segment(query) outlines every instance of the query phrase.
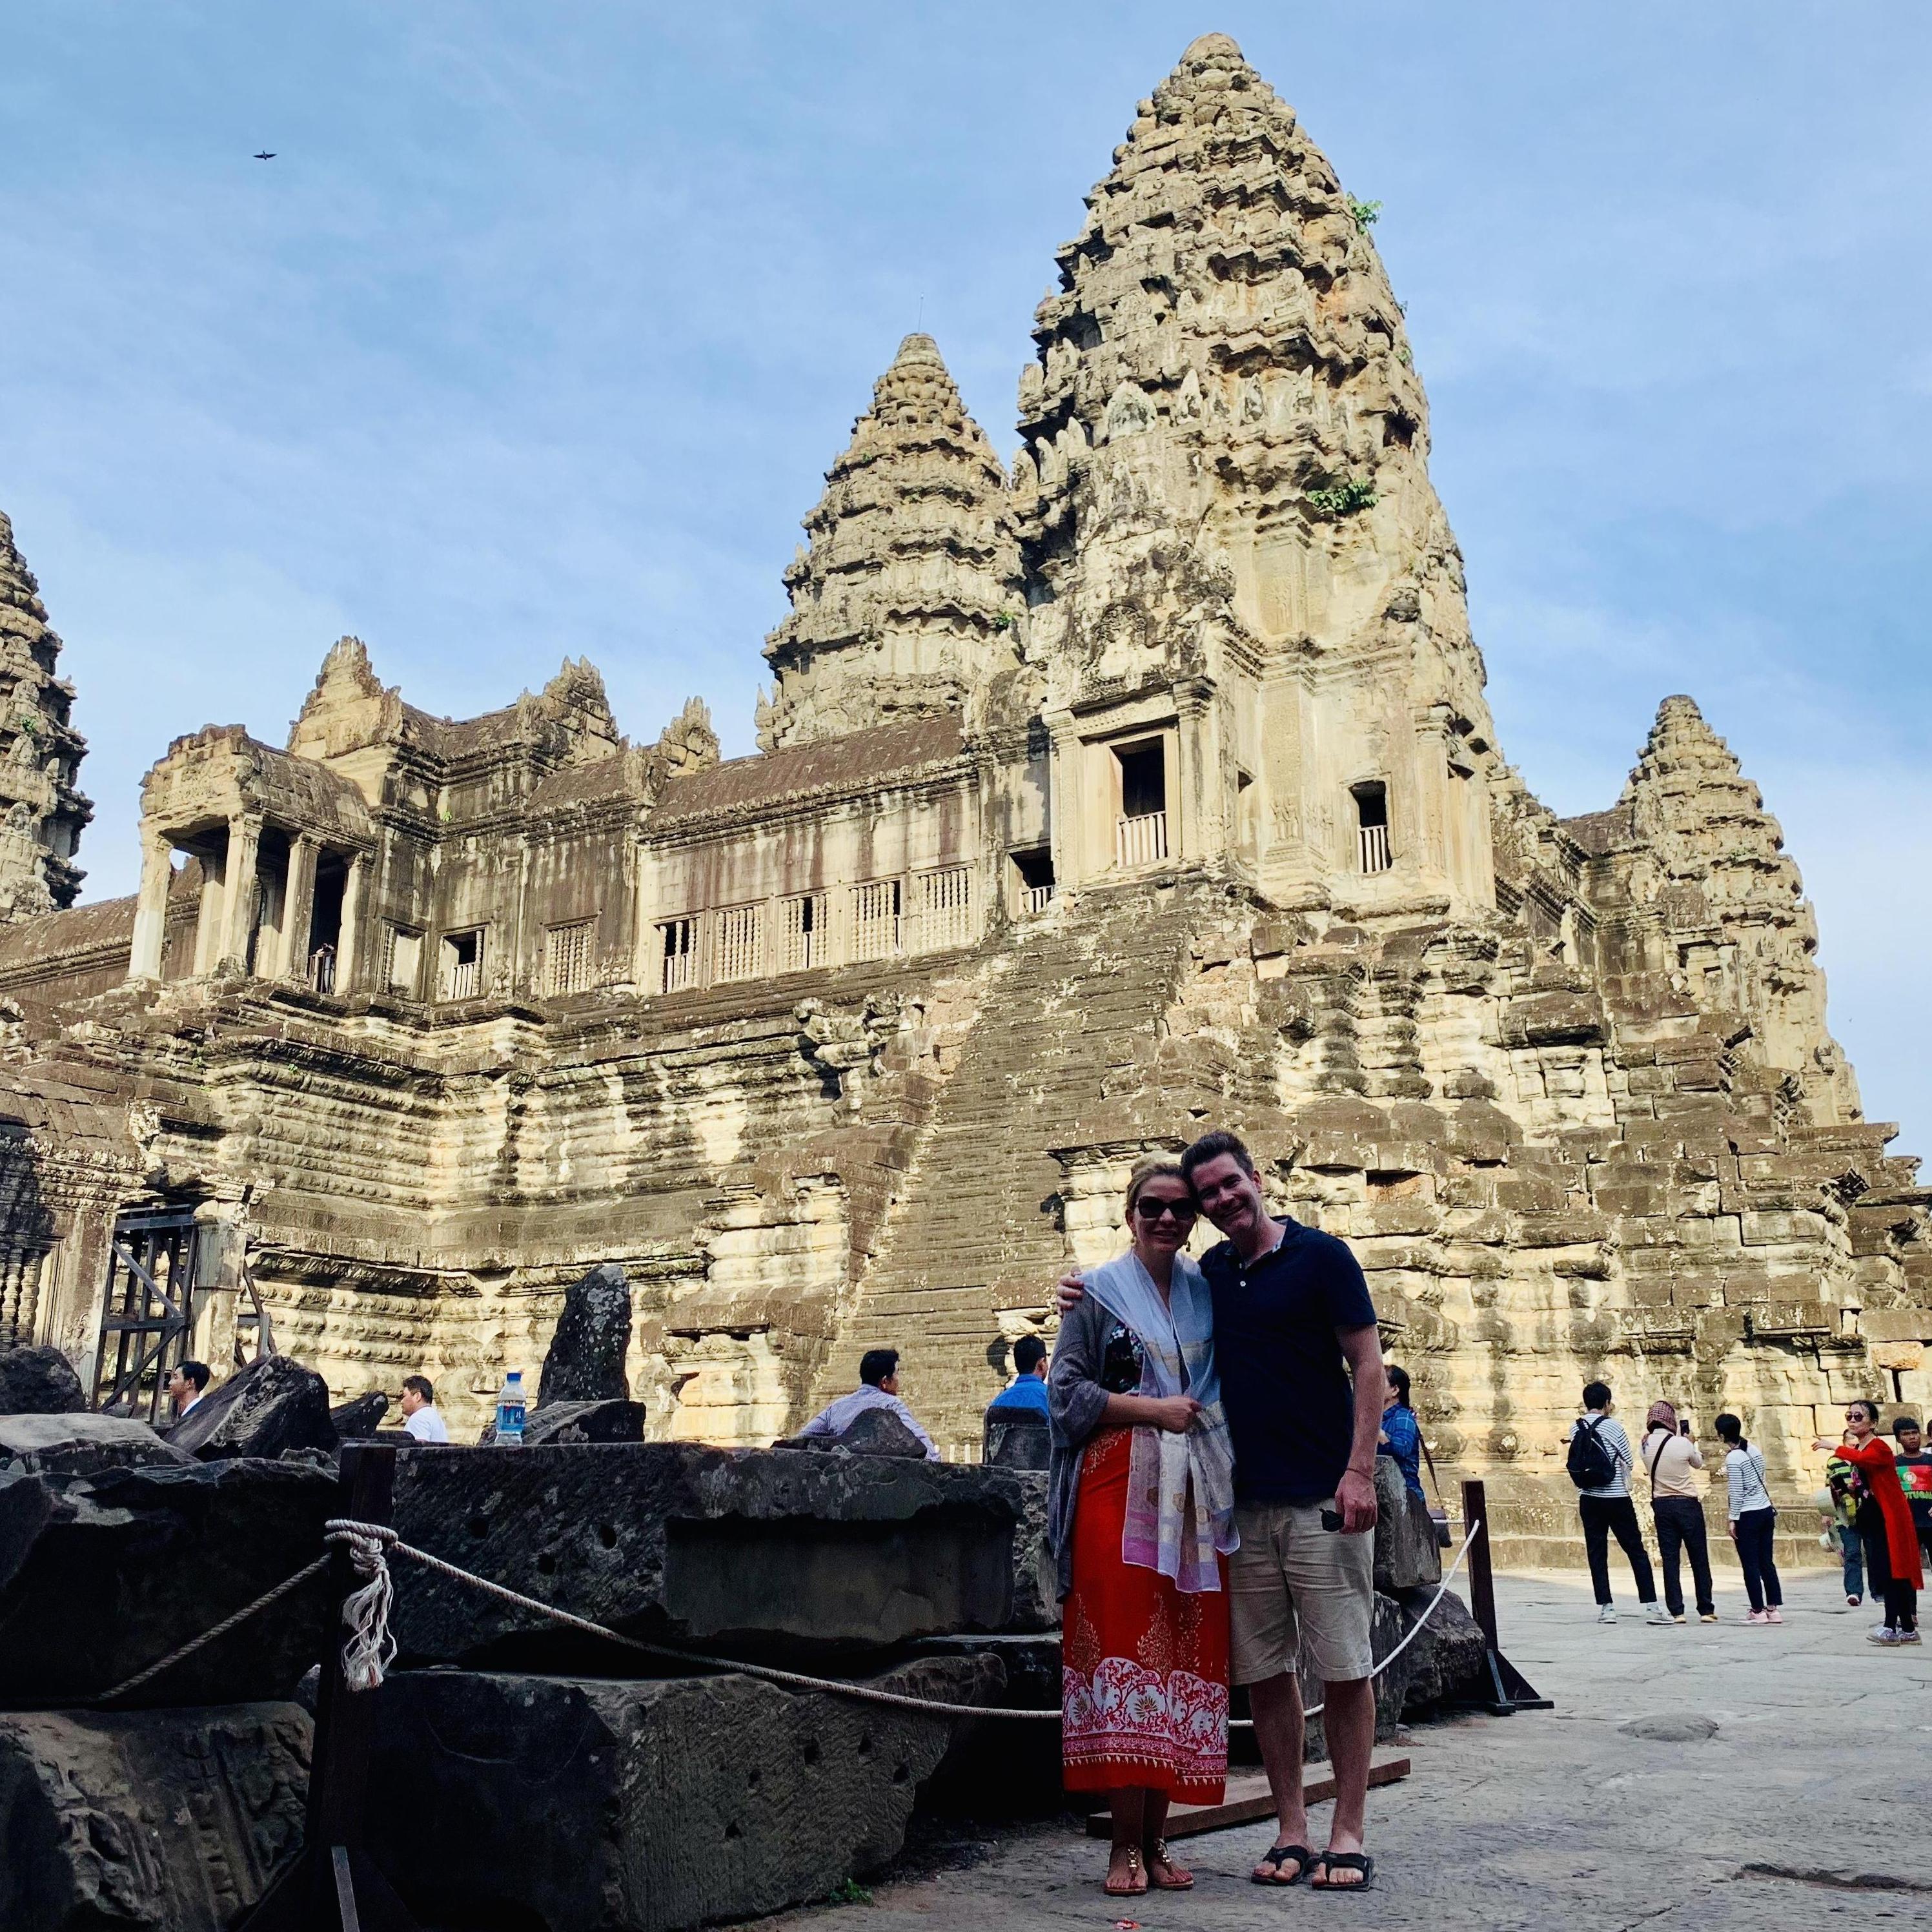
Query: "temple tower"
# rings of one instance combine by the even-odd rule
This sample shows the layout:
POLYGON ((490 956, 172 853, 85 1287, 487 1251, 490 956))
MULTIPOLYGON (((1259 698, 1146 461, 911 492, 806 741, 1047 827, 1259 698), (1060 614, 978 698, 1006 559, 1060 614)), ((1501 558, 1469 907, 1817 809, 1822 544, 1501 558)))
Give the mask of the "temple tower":
POLYGON ((1862 1118, 1856 1076, 1827 1028, 1825 976, 1816 963, 1817 926, 1796 864, 1784 850, 1783 832, 1726 742, 1712 730, 1690 697, 1666 698, 1618 805, 1630 840, 1626 886, 1644 965, 1677 976, 1702 1011, 1736 1017, 1749 1027, 1765 1064, 1795 1074, 1820 1125, 1862 1118))
POLYGON ((983 432, 968 413, 932 338, 916 333, 905 337, 845 450, 828 473, 826 491, 803 524, 810 541, 784 574, 793 609, 765 645, 777 688, 758 711, 760 742, 767 750, 844 734, 883 722, 964 709, 970 694, 1018 663, 1018 568, 1004 470, 983 432))
POLYGON ((10 518, 0 512, 0 922, 70 906, 85 875, 74 862, 80 832, 92 816, 92 804, 75 788, 86 742, 69 723, 74 690, 56 670, 62 641, 50 627, 34 577, 16 548, 10 518))
POLYGON ((1427 413, 1396 304, 1367 231, 1375 210, 1344 195, 1328 164, 1226 35, 1199 38, 1141 109, 1036 314, 1037 361, 1023 372, 1014 494, 1029 582, 1028 654, 1046 675, 1055 753, 1056 863, 1068 880, 1172 859, 1230 863, 1288 904, 1331 904, 1363 917, 1491 904, 1486 773, 1494 761, 1480 658, 1468 636, 1460 556, 1426 472, 1427 413))

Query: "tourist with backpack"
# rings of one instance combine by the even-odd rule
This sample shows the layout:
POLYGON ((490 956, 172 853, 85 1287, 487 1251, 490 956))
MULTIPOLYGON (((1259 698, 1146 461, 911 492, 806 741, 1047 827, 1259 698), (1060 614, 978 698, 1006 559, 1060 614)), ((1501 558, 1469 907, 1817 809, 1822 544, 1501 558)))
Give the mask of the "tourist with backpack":
POLYGON ((1641 1607, 1650 1624, 1669 1626, 1674 1620, 1656 1599, 1653 1573, 1628 1486, 1635 1460, 1627 1432, 1612 1414, 1612 1392, 1607 1384, 1594 1380, 1582 1389, 1583 1414, 1573 1424, 1567 1444, 1566 1469, 1580 1491, 1580 1511, 1600 1623, 1616 1622, 1606 1550, 1612 1534, 1629 1560, 1641 1607))

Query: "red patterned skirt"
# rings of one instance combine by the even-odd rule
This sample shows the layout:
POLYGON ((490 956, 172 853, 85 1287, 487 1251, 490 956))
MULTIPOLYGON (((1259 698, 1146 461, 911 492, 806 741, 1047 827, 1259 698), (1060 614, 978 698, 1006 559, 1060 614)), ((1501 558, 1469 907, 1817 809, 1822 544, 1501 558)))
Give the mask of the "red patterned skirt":
POLYGON ((1219 1592, 1184 1593, 1156 1570, 1124 1564, 1120 1554, 1128 1488, 1131 1430, 1118 1428, 1099 1432, 1088 1444, 1073 1522, 1072 1586, 1063 1610, 1063 1783, 1070 1791, 1149 1787, 1192 1804, 1222 1800, 1227 1761, 1229 1646, 1226 1558, 1219 1592))

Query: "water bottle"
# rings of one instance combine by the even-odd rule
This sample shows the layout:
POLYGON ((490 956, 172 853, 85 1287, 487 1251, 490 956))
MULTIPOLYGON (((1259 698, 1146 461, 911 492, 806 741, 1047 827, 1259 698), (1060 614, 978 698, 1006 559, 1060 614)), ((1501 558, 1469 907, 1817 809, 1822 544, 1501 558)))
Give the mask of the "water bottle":
POLYGON ((521 1371, 512 1370, 506 1372, 497 1400, 495 1441, 497 1446, 522 1447, 524 1443, 526 1416, 526 1406, 521 1371))

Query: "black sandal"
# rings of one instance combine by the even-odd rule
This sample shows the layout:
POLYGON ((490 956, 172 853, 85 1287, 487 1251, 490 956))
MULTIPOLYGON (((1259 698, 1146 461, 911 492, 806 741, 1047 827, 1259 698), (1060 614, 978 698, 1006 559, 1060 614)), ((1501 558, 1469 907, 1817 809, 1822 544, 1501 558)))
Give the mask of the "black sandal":
POLYGON ((1315 1855, 1305 1846, 1296 1844, 1274 1846, 1258 1863, 1278 1874, 1283 1865, 1292 1858, 1298 1868, 1294 1878, 1283 1880, 1278 1876, 1263 1877, 1257 1872, 1250 1872, 1250 1882, 1262 1886, 1288 1888, 1308 1880, 1316 1862, 1315 1855))
POLYGON ((1348 1852, 1325 1852, 1316 1862, 1325 1870, 1334 1868, 1355 1870, 1363 1874, 1358 1882, 1346 1886, 1335 1885, 1321 1878, 1311 1878, 1311 1888, 1346 1893, 1366 1892, 1373 1888, 1375 1861, 1370 1855, 1348 1852))

